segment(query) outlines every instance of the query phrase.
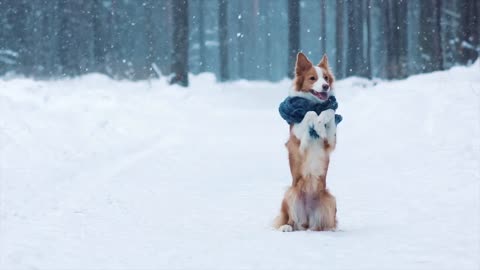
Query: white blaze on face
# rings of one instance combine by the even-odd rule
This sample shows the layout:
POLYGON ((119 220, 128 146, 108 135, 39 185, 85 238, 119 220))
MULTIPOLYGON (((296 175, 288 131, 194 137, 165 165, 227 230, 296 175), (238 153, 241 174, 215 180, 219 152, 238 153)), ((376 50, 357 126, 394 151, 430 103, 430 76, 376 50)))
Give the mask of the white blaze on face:
MULTIPOLYGON (((316 92, 321 92, 323 89, 323 85, 325 84, 330 85, 327 83, 329 82, 325 80, 324 76, 323 71, 320 67, 316 66, 314 66, 314 68, 317 73, 318 79, 313 85, 313 90, 318 91, 316 92)), ((328 90, 330 89, 329 87, 328 90)))

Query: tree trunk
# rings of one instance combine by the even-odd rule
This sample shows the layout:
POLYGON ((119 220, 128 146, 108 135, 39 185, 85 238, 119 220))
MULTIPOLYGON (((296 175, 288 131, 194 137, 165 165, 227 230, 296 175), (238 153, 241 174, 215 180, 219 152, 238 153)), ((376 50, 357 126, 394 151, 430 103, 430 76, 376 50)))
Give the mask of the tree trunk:
POLYGON ((347 2, 348 18, 348 38, 347 61, 347 71, 346 75, 349 76, 356 75, 360 76, 364 76, 362 69, 362 63, 364 62, 363 49, 363 32, 362 7, 362 2, 357 0, 351 0, 347 2))
POLYGON ((245 32, 246 28, 245 25, 246 15, 244 11, 245 10, 244 3, 243 1, 239 1, 239 13, 240 19, 238 20, 239 26, 239 31, 240 35, 237 37, 238 43, 238 77, 244 79, 245 77, 245 46, 246 48, 245 41, 246 43, 245 32))
POLYGON ((288 44, 289 48, 288 57, 288 72, 287 74, 289 78, 294 78, 294 71, 296 60, 296 56, 299 51, 300 43, 300 35, 299 12, 299 0, 288 0, 288 44))
POLYGON ((228 36, 227 13, 227 0, 219 0, 218 28, 219 30, 219 36, 220 68, 220 81, 224 82, 229 79, 228 58, 228 36))
POLYGON ((266 73, 268 80, 273 80, 272 74, 272 70, 273 66, 272 64, 274 52, 273 54, 273 46, 274 42, 272 42, 272 40, 271 27, 274 16, 272 13, 273 8, 272 3, 271 1, 268 1, 266 5, 266 27, 265 29, 267 33, 266 38, 266 49, 265 53, 267 66, 266 69, 266 73))
POLYGON ((396 3, 396 7, 394 28, 396 40, 395 44, 396 46, 395 62, 396 68, 396 78, 404 78, 408 76, 407 61, 408 61, 407 56, 408 41, 407 38, 407 12, 408 8, 407 4, 407 0, 401 0, 396 3))
POLYGON ((154 18, 153 11, 155 7, 156 0, 148 0, 144 2, 145 20, 145 37, 147 48, 145 59, 143 76, 148 79, 150 79, 158 76, 155 71, 154 64, 155 66, 156 49, 157 45, 156 44, 155 39, 154 22, 154 18))
POLYGON ((367 26, 366 28, 367 32, 366 43, 367 41, 366 48, 366 53, 367 51, 365 66, 366 64, 366 72, 365 74, 367 78, 371 79, 373 78, 371 61, 371 49, 373 44, 372 43, 372 29, 371 31, 372 25, 371 18, 372 0, 367 0, 366 7, 366 15, 365 13, 367 26))
POLYGON ((199 66, 199 72, 201 73, 206 71, 206 56, 205 35, 205 24, 204 19, 205 21, 204 14, 204 0, 200 0, 199 5, 199 18, 198 22, 199 34, 199 57, 200 61, 199 66))
POLYGON ((117 0, 111 0, 110 3, 111 3, 110 10, 108 17, 108 30, 109 32, 108 39, 107 55, 106 59, 107 73, 112 76, 117 78, 121 75, 119 71, 119 52, 121 43, 118 40, 118 26, 117 21, 118 23, 117 15, 118 17, 117 4, 117 0))
POLYGON ((403 78, 407 76, 407 46, 408 48, 407 39, 407 4, 406 0, 400 0, 397 2, 390 1, 383 4, 384 12, 384 25, 387 30, 386 51, 387 49, 386 58, 386 79, 403 78))
POLYGON ((327 45, 326 38, 327 34, 326 25, 326 0, 321 0, 320 3, 320 8, 321 16, 320 14, 321 20, 320 25, 321 45, 321 49, 323 53, 327 53, 327 45))
POLYGON ((420 49, 423 60, 423 72, 429 72, 443 69, 443 56, 441 42, 441 0, 430 0, 421 2, 421 18, 424 20, 420 27, 420 49))
POLYGON ((74 34, 72 30, 71 20, 73 15, 72 12, 73 12, 69 4, 66 0, 59 0, 59 10, 62 12, 60 16, 60 23, 58 32, 59 38, 58 37, 59 46, 58 44, 60 65, 62 69, 62 76, 71 76, 78 75, 76 69, 77 65, 72 53, 74 49, 71 41, 74 34))
POLYGON ((434 70, 443 70, 443 59, 442 40, 441 36, 442 30, 441 22, 442 4, 442 0, 433 0, 432 3, 436 4, 434 15, 434 23, 432 32, 433 40, 432 38, 433 44, 433 60, 434 58, 433 66, 434 70))
POLYGON ((92 16, 93 38, 93 46, 94 62, 95 70, 98 72, 105 72, 105 59, 106 49, 105 42, 104 31, 102 31, 103 24, 101 18, 101 0, 93 0, 92 11, 92 16))
POLYGON ((387 79, 394 79, 396 71, 395 66, 395 48, 394 50, 395 42, 395 37, 393 27, 394 29, 393 22, 393 6, 390 1, 382 2, 383 16, 384 20, 383 21, 383 26, 386 30, 386 42, 385 47, 386 51, 385 58, 386 56, 385 67, 386 75, 387 79))
POLYGON ((338 78, 342 78, 345 76, 344 67, 345 66, 344 61, 344 42, 345 44, 344 35, 344 0, 338 0, 336 4, 337 4, 336 9, 336 51, 335 49, 336 55, 336 63, 335 67, 336 71, 335 73, 338 78))
POLYGON ((480 47, 480 3, 478 3, 478 0, 465 0, 461 2, 460 10, 461 10, 459 33, 458 35, 460 39, 459 44, 459 63, 466 64, 472 62, 479 56, 479 52, 474 49, 480 47))
POLYGON ((172 57, 173 61, 172 69, 174 73, 174 77, 172 79, 170 83, 173 84, 178 84, 185 87, 189 85, 188 76, 188 45, 189 47, 188 38, 188 0, 177 0, 172 2, 174 26, 173 41, 173 53, 172 57))

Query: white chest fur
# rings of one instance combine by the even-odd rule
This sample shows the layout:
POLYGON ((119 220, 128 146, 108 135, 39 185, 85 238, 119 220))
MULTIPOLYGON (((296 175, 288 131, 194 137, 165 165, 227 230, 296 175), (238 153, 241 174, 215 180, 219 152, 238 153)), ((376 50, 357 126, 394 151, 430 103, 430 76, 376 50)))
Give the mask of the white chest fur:
POLYGON ((311 176, 315 178, 319 176, 325 175, 326 171, 327 161, 328 155, 325 150, 324 145, 323 139, 316 139, 310 141, 309 146, 304 149, 303 154, 304 160, 303 164, 302 173, 305 176, 311 176))
MULTIPOLYGON (((317 177, 326 174, 328 154, 325 150, 324 139, 320 138, 314 138, 310 136, 309 130, 313 123, 307 118, 311 117, 307 114, 302 122, 294 125, 292 130, 295 137, 297 137, 300 141, 300 149, 301 157, 303 160, 302 165, 303 163, 302 172, 303 176, 310 176, 317 177)), ((315 116, 316 119, 316 113, 315 116)))

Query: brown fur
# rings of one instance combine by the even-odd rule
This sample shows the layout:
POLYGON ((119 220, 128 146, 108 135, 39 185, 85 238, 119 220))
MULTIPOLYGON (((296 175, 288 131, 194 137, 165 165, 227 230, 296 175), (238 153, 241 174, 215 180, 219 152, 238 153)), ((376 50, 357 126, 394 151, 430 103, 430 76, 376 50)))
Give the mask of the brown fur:
MULTIPOLYGON (((319 231, 326 230, 333 230, 337 227, 336 212, 336 200, 326 188, 326 179, 330 157, 330 153, 335 149, 336 139, 332 145, 325 140, 321 142, 325 155, 317 161, 322 168, 324 173, 319 176, 312 175, 305 172, 306 158, 312 150, 307 148, 302 152, 300 149, 300 141, 293 133, 293 124, 290 128, 290 137, 286 144, 288 152, 290 169, 292 177, 292 183, 286 192, 281 205, 280 214, 277 218, 274 225, 277 229, 286 224, 292 226, 293 230, 305 230, 307 229, 319 231), (309 220, 313 213, 318 213, 314 216, 319 220, 309 220), (297 217, 297 221, 302 220, 302 224, 296 224, 293 217, 297 217)), ((312 87, 313 83, 319 79, 313 65, 303 54, 299 53, 297 60, 295 72, 294 87, 295 91, 301 91, 308 92, 312 87)), ((327 76, 326 80, 332 86, 334 81, 334 77, 328 65, 328 58, 324 56, 318 66, 320 67, 327 76)))

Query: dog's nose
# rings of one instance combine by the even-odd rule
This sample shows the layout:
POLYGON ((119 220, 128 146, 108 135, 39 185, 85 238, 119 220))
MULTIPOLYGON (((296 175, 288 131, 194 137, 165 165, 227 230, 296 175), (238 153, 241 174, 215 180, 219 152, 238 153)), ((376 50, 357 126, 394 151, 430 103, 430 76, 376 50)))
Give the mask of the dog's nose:
POLYGON ((322 87, 323 90, 326 91, 329 89, 329 85, 327 84, 323 84, 322 87))

